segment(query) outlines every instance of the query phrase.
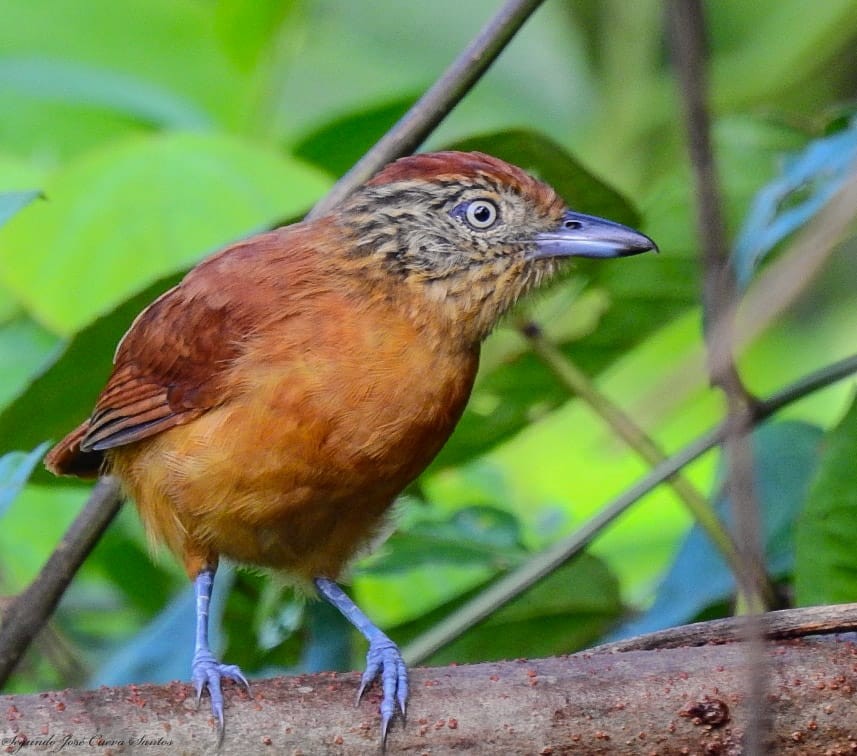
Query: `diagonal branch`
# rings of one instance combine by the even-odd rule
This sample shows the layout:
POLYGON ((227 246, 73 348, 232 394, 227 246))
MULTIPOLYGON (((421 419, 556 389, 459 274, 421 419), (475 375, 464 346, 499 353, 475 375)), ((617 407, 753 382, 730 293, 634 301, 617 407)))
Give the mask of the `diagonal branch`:
MULTIPOLYGON (((559 541, 519 568, 498 581, 415 640, 402 651, 409 665, 421 663, 476 624, 579 554, 610 524, 641 498, 689 464, 724 441, 729 431, 728 422, 724 422, 698 438, 654 468, 644 477, 617 497, 574 533, 559 541)), ((847 358, 808 375, 767 399, 754 403, 749 423, 754 426, 763 422, 780 409, 808 395, 857 372, 857 353, 847 358)))
MULTIPOLYGON (((644 460, 653 466, 663 462, 666 456, 662 449, 632 418, 597 389, 583 372, 556 346, 548 340, 536 322, 520 323, 518 330, 527 338, 533 351, 570 393, 579 397, 633 450, 644 460)), ((733 571, 737 574, 742 568, 740 554, 735 540, 716 514, 707 498, 685 476, 678 474, 665 481, 670 485, 733 571)), ((761 587, 766 598, 773 604, 775 596, 774 587, 766 581, 761 587)))
POLYGON ((0 631, 0 686, 7 679, 30 644, 39 633, 53 612, 78 569, 100 538, 118 511, 121 503, 118 486, 114 478, 107 477, 101 479, 95 487, 83 510, 69 528, 34 581, 20 594, 16 597, 4 611, 0 631))

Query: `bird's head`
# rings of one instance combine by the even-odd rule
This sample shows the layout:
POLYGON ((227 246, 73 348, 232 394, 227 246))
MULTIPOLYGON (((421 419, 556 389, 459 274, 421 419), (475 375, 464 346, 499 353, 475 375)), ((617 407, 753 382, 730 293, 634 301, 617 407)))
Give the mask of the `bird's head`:
POLYGON ((621 257, 658 249, 652 240, 637 231, 608 220, 571 211, 552 188, 518 168, 490 155, 450 151, 415 155, 391 163, 355 192, 338 211, 338 221, 350 237, 349 254, 356 260, 364 260, 396 288, 409 293, 403 299, 416 307, 427 298, 456 322, 457 327, 480 341, 523 293, 551 277, 567 257, 621 257))

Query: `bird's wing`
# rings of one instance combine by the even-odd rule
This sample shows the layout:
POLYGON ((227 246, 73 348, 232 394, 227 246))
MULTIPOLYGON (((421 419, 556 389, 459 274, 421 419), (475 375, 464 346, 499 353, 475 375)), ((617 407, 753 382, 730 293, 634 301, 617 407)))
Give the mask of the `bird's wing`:
POLYGON ((226 402, 244 388, 240 380, 230 379, 230 372, 255 336, 288 320, 290 325, 306 316, 305 299, 325 286, 318 283, 318 248, 335 241, 324 225, 296 224, 247 239, 207 259, 191 271, 180 284, 162 295, 136 318, 116 349, 113 370, 90 418, 60 441, 44 458, 48 469, 60 475, 96 476, 103 468, 103 451, 151 437, 170 428, 185 423, 226 402))
POLYGON ((241 307, 228 308, 225 302, 215 305, 183 283, 167 292, 139 315, 117 348, 113 371, 96 404, 80 446, 82 452, 101 451, 143 439, 192 419, 224 399, 222 380, 224 369, 230 365, 239 352, 245 318, 241 317, 241 307))
POLYGON ((260 235, 236 244, 200 264, 177 286, 165 293, 138 316, 116 349, 113 372, 97 402, 79 446, 82 452, 97 452, 134 442, 187 422, 230 399, 231 393, 242 388, 226 378, 250 339, 274 320, 294 315, 301 310, 301 298, 295 295, 306 279, 316 239, 304 223, 260 235))
POLYGON ((240 321, 232 317, 225 319, 202 298, 192 296, 188 290, 187 280, 167 292, 139 315, 121 341, 114 357, 114 368, 90 418, 71 432, 52 449, 45 458, 46 467, 57 475, 96 476, 103 470, 103 451, 142 439, 193 419, 217 403, 223 368, 234 358, 240 321))

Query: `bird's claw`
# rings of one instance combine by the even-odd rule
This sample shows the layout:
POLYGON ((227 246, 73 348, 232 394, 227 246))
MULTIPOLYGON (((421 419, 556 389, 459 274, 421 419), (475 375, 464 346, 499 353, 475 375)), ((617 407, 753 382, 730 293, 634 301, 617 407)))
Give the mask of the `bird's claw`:
POLYGON ((192 665, 192 675, 191 679, 196 692, 196 705, 199 707, 203 692, 207 689, 209 693, 212 713, 217 720, 219 733, 222 738, 224 726, 223 706, 224 702, 221 683, 223 677, 229 678, 244 685, 248 693, 250 692, 249 682, 237 665, 221 664, 210 651, 201 651, 195 655, 192 665))
POLYGON ((406 665, 399 649, 391 639, 379 632, 370 642, 367 654, 366 668, 362 676, 356 702, 359 703, 365 691, 375 678, 380 675, 382 692, 382 698, 380 706, 382 738, 382 742, 386 741, 386 737, 389 725, 394 715, 397 702, 403 718, 406 714, 406 706, 408 695, 408 674, 406 665))

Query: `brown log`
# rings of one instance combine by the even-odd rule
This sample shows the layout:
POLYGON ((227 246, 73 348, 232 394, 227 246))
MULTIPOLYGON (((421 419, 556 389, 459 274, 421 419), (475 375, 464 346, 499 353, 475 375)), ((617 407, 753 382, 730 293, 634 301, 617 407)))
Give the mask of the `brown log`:
MULTIPOLYGON (((582 653, 567 657, 413 670, 408 721, 393 720, 387 753, 590 754, 740 754, 745 727, 746 643, 731 642, 715 645, 633 651, 582 653)), ((206 705, 196 711, 193 691, 188 684, 175 683, 165 686, 145 685, 0 697, 4 749, 12 754, 27 740, 26 754, 47 751, 71 754, 213 754, 217 746, 216 728, 206 705)), ((226 733, 219 754, 363 754, 379 752, 378 698, 374 688, 357 709, 353 703, 359 675, 324 673, 253 682, 252 699, 236 685, 226 684, 226 733)), ((847 754, 857 752, 857 645, 850 636, 829 635, 767 643, 769 747, 776 754, 847 754)))

